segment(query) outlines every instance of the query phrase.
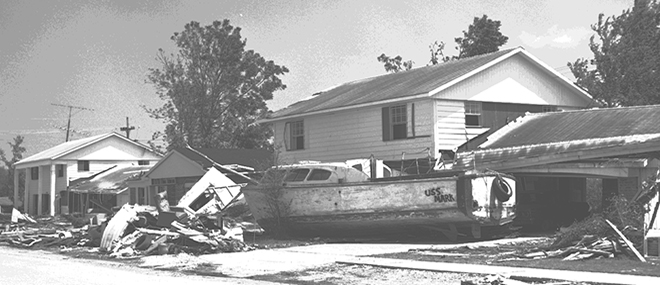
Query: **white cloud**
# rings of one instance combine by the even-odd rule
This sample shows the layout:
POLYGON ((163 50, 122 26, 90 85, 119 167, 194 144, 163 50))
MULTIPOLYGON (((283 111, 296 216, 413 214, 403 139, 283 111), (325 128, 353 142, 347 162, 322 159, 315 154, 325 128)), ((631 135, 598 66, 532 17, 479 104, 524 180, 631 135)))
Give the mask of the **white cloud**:
POLYGON ((589 28, 581 27, 576 27, 564 29, 559 29, 556 24, 548 29, 543 35, 536 35, 523 30, 519 37, 524 44, 534 48, 540 48, 545 46, 549 46, 559 48, 571 48, 577 46, 583 39, 587 39, 593 32, 589 28))

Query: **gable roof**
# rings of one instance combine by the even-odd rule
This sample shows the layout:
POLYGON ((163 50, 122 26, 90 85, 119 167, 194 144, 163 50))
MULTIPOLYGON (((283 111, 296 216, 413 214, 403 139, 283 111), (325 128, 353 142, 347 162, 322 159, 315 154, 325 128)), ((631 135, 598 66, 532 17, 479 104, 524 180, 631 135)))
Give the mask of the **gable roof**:
MULTIPOLYGON (((196 150, 207 156, 209 158, 219 164, 224 165, 228 165, 235 164, 255 168, 262 167, 264 163, 268 163, 272 157, 272 153, 266 150, 260 149, 222 149, 200 148, 196 150)), ((177 148, 173 150, 180 153, 189 159, 198 163, 204 168, 209 168, 213 166, 213 162, 205 158, 191 150, 186 148, 177 148)))
POLYGON ((486 167, 502 169, 574 160, 637 154, 660 151, 660 105, 599 109, 546 113, 528 114, 508 124, 491 135, 485 143, 481 145, 479 150, 469 153, 460 154, 459 165, 475 165, 479 168, 486 167))
POLYGON ((269 119, 262 120, 261 122, 268 122, 308 115, 349 109, 376 104, 381 104, 413 99, 429 97, 490 67, 512 56, 520 54, 546 72, 551 74, 566 86, 574 90, 588 102, 592 101, 591 96, 583 90, 575 85, 566 78, 527 52, 521 47, 516 47, 478 56, 413 69, 396 73, 387 74, 346 83, 315 95, 309 99, 297 102, 281 110, 274 112, 269 119))
POLYGON ((66 142, 40 152, 31 156, 18 161, 15 165, 21 165, 26 163, 47 160, 54 160, 78 150, 93 144, 111 137, 117 137, 137 146, 145 149, 150 152, 157 154, 147 146, 138 142, 134 141, 114 132, 108 133, 66 142))

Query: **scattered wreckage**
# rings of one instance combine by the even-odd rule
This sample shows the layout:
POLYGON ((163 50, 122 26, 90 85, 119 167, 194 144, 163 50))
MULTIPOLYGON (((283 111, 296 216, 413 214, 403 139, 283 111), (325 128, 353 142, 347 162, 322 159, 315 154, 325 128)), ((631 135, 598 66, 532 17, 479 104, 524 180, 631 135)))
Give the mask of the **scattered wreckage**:
POLYGON ((58 246, 63 249, 79 246, 98 247, 92 251, 99 251, 117 258, 128 258, 145 255, 178 253, 201 254, 209 253, 246 251, 254 249, 243 241, 244 228, 255 233, 263 230, 248 223, 240 223, 230 217, 223 217, 222 213, 240 199, 240 185, 216 186, 207 183, 207 187, 195 187, 185 196, 176 207, 170 207, 164 195, 160 195, 159 207, 126 204, 120 208, 108 219, 102 222, 95 216, 88 220, 89 215, 81 217, 69 215, 39 218, 35 219, 14 209, 11 216, 1 229, 0 242, 5 242, 11 245, 23 247, 47 247, 58 246))

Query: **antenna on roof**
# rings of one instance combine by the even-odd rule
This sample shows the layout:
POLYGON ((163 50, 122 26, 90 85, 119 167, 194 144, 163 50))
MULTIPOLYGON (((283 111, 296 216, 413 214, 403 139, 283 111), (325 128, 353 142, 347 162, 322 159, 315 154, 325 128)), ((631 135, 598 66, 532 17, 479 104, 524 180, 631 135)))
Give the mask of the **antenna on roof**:
POLYGON ((67 124, 66 133, 66 138, 65 142, 68 142, 69 138, 70 128, 71 119, 72 115, 72 109, 78 109, 82 111, 85 110, 90 111, 94 111, 94 109, 76 106, 71 105, 67 105, 51 103, 53 106, 65 107, 69 108, 69 112, 67 124))

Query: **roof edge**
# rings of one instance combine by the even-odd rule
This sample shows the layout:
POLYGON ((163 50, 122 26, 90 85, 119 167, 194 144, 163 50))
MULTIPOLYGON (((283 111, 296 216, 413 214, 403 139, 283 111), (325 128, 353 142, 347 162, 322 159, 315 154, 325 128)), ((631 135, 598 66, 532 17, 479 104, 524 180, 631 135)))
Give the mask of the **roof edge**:
POLYGON ((348 110, 365 107, 376 106, 381 105, 418 99, 429 98, 429 93, 421 93, 419 94, 414 94, 409 96, 392 99, 371 102, 354 105, 333 108, 315 111, 284 116, 280 117, 257 120, 257 123, 268 123, 285 120, 308 116, 328 113, 348 110))
POLYGON ((186 160, 190 161, 191 163, 195 165, 199 165, 200 169, 204 172, 203 166, 196 162, 192 160, 188 157, 182 153, 175 149, 174 149, 169 152, 152 167, 149 170, 149 171, 144 174, 143 177, 149 177, 149 175, 157 169, 162 164, 172 155, 176 152, 186 160))
POLYGON ((524 51, 523 47, 519 46, 514 48, 509 52, 503 55, 492 60, 487 63, 476 68, 456 78, 445 84, 444 84, 437 88, 429 92, 429 96, 432 96, 452 86, 473 76, 478 73, 491 67, 498 63, 503 61, 514 55, 524 51))
POLYGON ((578 94, 582 95, 586 100, 586 101, 590 103, 586 108, 601 106, 601 104, 596 101, 590 94, 583 89, 576 85, 572 82, 566 77, 552 68, 542 61, 530 53, 523 49, 520 52, 520 53, 539 66, 556 77, 562 82, 570 88, 576 90, 578 94), (595 106, 590 104, 595 104, 595 106))
POLYGON ((491 153, 512 150, 517 150, 532 147, 546 146, 559 145, 571 142, 576 143, 591 141, 596 140, 611 140, 624 139, 629 142, 635 142, 633 141, 641 142, 645 141, 649 139, 655 139, 660 138, 660 133, 651 133, 649 134, 641 134, 625 136, 619 136, 600 138, 596 138, 564 141, 546 143, 523 145, 517 146, 488 149, 474 150, 470 152, 476 155, 491 153), (642 138, 647 138, 643 141, 642 138))

